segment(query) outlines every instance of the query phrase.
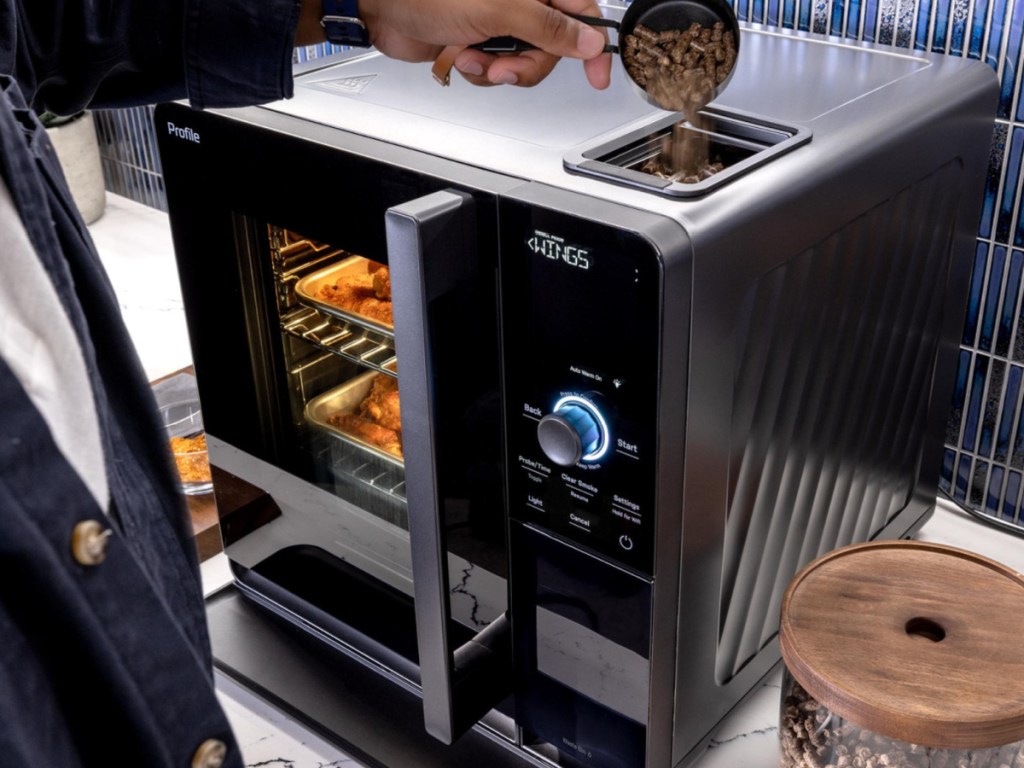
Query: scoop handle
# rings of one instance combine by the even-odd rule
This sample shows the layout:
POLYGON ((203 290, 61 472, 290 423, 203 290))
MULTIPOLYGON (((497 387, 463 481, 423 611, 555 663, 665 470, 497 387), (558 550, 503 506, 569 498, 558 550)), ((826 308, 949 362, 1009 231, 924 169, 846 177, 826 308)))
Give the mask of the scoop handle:
MULTIPOLYGON (((536 49, 536 46, 513 36, 501 36, 488 39, 480 43, 474 44, 468 47, 488 53, 516 53, 536 49)), ((612 19, 569 13, 564 14, 592 26, 612 28, 617 31, 619 27, 619 22, 612 19)), ((618 53, 619 49, 617 45, 607 44, 604 48, 604 53, 618 53)))

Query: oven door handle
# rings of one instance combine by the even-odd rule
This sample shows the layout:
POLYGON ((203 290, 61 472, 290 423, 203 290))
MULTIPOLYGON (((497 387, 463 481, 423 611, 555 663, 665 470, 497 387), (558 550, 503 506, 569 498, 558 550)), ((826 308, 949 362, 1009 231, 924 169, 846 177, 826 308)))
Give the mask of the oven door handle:
POLYGON ((388 209, 385 222, 400 387, 402 434, 414 589, 416 626, 426 731, 449 744, 511 693, 511 638, 508 618, 504 614, 458 648, 453 648, 449 632, 450 609, 447 546, 438 478, 437 431, 440 427, 434 387, 430 302, 449 292, 474 267, 477 257, 475 204, 471 195, 448 189, 388 209))

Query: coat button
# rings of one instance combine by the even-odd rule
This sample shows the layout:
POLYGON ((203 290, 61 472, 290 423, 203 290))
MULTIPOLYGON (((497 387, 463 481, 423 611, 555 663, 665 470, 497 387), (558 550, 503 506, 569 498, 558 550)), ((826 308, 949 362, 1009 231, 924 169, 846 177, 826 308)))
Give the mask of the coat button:
POLYGON ((199 747, 194 754, 192 759, 191 768, 221 768, 227 753, 227 747, 225 743, 216 739, 206 739, 199 747))
POLYGON ((93 566, 102 563, 106 556, 107 545, 111 533, 110 529, 105 529, 102 524, 94 520, 86 520, 77 524, 73 530, 71 545, 73 557, 80 565, 93 566))

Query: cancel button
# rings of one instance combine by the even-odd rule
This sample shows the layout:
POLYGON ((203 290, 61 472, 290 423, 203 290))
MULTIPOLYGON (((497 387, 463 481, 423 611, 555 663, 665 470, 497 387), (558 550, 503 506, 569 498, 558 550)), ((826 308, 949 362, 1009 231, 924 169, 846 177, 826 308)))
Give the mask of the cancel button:
POLYGON ((592 533, 597 526, 597 519, 589 514, 578 510, 574 510, 569 513, 569 522, 574 528, 592 533))

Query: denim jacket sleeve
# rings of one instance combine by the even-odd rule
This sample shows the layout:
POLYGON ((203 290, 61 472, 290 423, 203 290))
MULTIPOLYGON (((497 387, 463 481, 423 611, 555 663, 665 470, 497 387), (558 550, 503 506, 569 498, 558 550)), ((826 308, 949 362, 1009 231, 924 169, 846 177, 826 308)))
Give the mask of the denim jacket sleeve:
POLYGON ((300 0, 64 0, 0 0, 0 71, 14 75, 34 109, 69 114, 87 107, 122 107, 185 98, 196 108, 238 106, 262 103, 292 96, 291 61, 300 0))

